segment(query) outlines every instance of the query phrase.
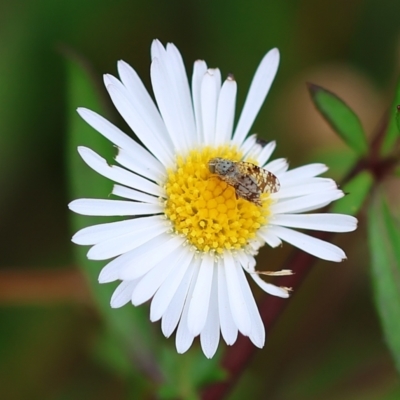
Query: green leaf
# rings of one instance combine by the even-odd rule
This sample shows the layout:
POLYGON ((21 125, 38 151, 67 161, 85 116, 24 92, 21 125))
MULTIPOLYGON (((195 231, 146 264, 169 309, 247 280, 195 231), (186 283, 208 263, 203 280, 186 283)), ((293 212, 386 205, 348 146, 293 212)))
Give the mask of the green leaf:
POLYGON ((383 141, 382 145, 381 150, 382 155, 386 155, 391 152, 397 139, 398 139, 400 131, 399 120, 399 111, 398 107, 400 104, 400 76, 399 78, 394 96, 394 98, 388 113, 388 125, 383 141))
POLYGON ((373 183, 373 177, 369 172, 365 171, 357 175, 341 188, 347 195, 333 204, 335 205, 332 208, 332 212, 352 215, 356 215, 360 210, 365 201, 365 200, 369 193, 373 183))
POLYGON ((375 301, 386 341, 396 365, 397 370, 400 374, 400 261, 400 233, 398 224, 396 223, 387 206, 378 195, 372 203, 369 210, 368 221, 368 228, 369 244, 371 253, 372 275, 372 279, 375 301))
POLYGON ((345 142, 352 149, 359 155, 366 155, 368 151, 368 145, 365 134, 360 121, 357 115, 339 98, 334 94, 327 90, 319 86, 312 84, 307 84, 314 103, 317 108, 323 116, 336 132, 345 142))
MULTIPOLYGON (((80 157, 77 151, 77 147, 83 145, 89 147, 99 153, 110 161, 115 150, 112 144, 80 118, 76 111, 76 107, 82 105, 104 115, 104 111, 97 97, 96 89, 87 70, 79 63, 74 60, 68 60, 66 64, 68 85, 67 103, 68 111, 68 131, 66 160, 69 183, 70 200, 82 197, 91 198, 107 198, 112 191, 112 182, 96 173, 87 166, 80 157)), ((148 319, 148 310, 144 307, 135 308, 129 305, 119 309, 111 309, 110 304, 111 295, 115 288, 115 284, 99 285, 98 280, 98 275, 105 262, 95 262, 87 259, 86 254, 88 249, 81 246, 73 245, 76 256, 76 262, 82 269, 87 277, 90 287, 99 310, 111 332, 117 337, 117 341, 122 348, 122 352, 111 354, 113 352, 112 348, 105 356, 110 364, 115 364, 115 369, 124 369, 127 376, 131 376, 135 369, 138 375, 145 369, 154 367, 156 376, 158 370, 153 353, 157 347, 155 337, 148 319), (121 361, 121 353, 126 357, 125 363, 121 361)), ((73 233, 84 227, 100 223, 111 221, 112 219, 104 217, 83 216, 70 212, 71 225, 73 233)))

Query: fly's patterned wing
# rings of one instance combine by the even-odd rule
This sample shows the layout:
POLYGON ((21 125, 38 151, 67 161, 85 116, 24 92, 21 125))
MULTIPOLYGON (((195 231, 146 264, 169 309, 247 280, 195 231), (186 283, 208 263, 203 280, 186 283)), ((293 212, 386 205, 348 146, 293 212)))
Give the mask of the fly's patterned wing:
MULTIPOLYGON (((261 192, 259 188, 256 180, 253 176, 242 173, 238 171, 236 175, 235 181, 232 185, 235 189, 236 194, 237 196, 254 203, 260 206, 262 205, 260 198, 260 194, 261 192)), ((236 169, 239 170, 239 168, 236 169)))
POLYGON ((221 158, 214 158, 209 161, 209 166, 210 172, 219 176, 219 178, 234 188, 237 196, 261 206, 262 204, 260 198, 261 193, 274 193, 278 191, 280 187, 279 181, 275 175, 270 172, 251 163, 245 162, 236 162, 221 158))
POLYGON ((278 192, 280 188, 280 184, 278 178, 272 173, 251 163, 245 162, 241 162, 237 163, 238 170, 244 175, 251 176, 257 184, 260 193, 273 193, 278 192))

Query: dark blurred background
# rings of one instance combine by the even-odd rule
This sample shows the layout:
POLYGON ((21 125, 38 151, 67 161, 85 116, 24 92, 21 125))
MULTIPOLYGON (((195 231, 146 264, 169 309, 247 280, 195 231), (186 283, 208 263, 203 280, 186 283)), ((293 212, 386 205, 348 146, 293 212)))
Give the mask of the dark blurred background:
MULTIPOLYGON (((199 1, 88 0, 84 1, 17 0, 0 4, 0 244, 0 399, 132 399, 127 379, 96 357, 96 342, 103 323, 93 304, 90 291, 75 264, 67 204, 71 199, 68 193, 65 162, 68 120, 65 50, 78 54, 90 64, 100 86, 103 73, 116 74, 116 60, 123 59, 134 67, 149 89, 150 44, 154 38, 175 43, 182 53, 189 76, 195 59, 205 59, 210 67, 220 67, 223 77, 232 72, 238 82, 238 116, 257 64, 268 49, 278 47, 281 53, 280 71, 252 130, 267 140, 278 140, 277 156, 287 157, 292 167, 315 160, 328 163, 331 169, 328 175, 340 180, 351 160, 349 152, 313 107, 306 88, 306 82, 316 83, 336 93, 356 111, 367 131, 372 134, 390 103, 400 68, 400 1, 376 0, 199 1)), ((255 358, 229 398, 280 399, 400 399, 400 384, 382 335, 372 300, 369 278, 369 260, 365 242, 364 218, 361 214, 358 233, 344 235, 336 242, 346 250, 349 261, 339 265, 319 261, 302 286, 295 289, 295 295, 278 323, 269 334, 266 347, 255 358)), ((273 252, 263 249, 259 260, 266 265, 279 264, 292 250, 287 245, 273 252)), ((127 131, 122 121, 114 113, 114 121, 127 131)), ((159 341, 168 341, 155 325, 159 341)), ((100 272, 101 262, 94 265, 100 272)))

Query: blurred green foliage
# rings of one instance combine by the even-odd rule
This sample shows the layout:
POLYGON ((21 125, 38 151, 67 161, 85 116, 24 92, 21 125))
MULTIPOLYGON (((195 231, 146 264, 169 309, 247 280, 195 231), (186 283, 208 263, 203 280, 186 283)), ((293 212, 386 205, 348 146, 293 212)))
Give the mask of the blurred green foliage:
POLYGON ((372 256, 372 279, 378 311, 380 316, 386 339, 394 357, 397 369, 400 373, 400 321, 399 317, 400 313, 400 236, 398 221, 394 220, 390 212, 386 203, 377 195, 371 205, 369 216, 369 239, 372 256))
MULTIPOLYGON (((114 285, 97 285, 97 277, 103 263, 86 261, 85 250, 72 245, 69 238, 76 229, 89 224, 88 219, 68 214, 67 203, 75 197, 108 196, 112 184, 89 169, 77 156, 76 145, 87 145, 111 160, 113 147, 80 119, 74 110, 80 105, 100 112, 128 132, 126 125, 114 111, 101 84, 101 73, 115 73, 118 58, 131 63, 149 88, 149 49, 152 38, 178 45, 190 75, 193 61, 200 58, 221 69, 223 76, 234 72, 238 85, 238 116, 257 63, 270 47, 279 47, 282 61, 276 80, 252 130, 267 140, 278 140, 277 156, 289 157, 293 167, 324 153, 332 170, 328 174, 340 180, 357 160, 320 120, 316 109, 306 116, 301 108, 304 102, 291 90, 299 85, 306 94, 306 80, 327 88, 355 110, 368 134, 379 122, 394 95, 381 153, 391 154, 398 136, 394 112, 400 97, 395 84, 399 73, 398 58, 400 3, 391 0, 325 1, 310 0, 270 1, 161 1, 95 0, 59 2, 19 0, 0 4, 0 125, 0 162, 1 270, 4 283, 10 271, 23 271, 28 278, 7 281, 19 302, 2 295, 0 341, 0 399, 65 399, 196 398, 200 387, 224 376, 218 366, 224 347, 213 360, 206 360, 196 344, 186 355, 176 355, 173 338, 164 339, 158 325, 148 322, 148 308, 127 306, 116 311, 108 307, 114 285), (75 294, 76 287, 71 285, 71 296, 59 299, 45 279, 46 274, 74 270, 78 263, 91 290, 82 301, 75 294), (331 78, 324 67, 340 72, 339 65, 353 74, 342 92, 335 90, 341 82, 331 78), (371 88, 369 102, 381 106, 374 110, 351 99, 367 86, 371 88), (39 299, 27 289, 30 273, 39 275, 43 296, 39 299), (363 118, 372 113, 375 119, 371 127, 363 118), (89 77, 81 61, 92 64, 89 77)), ((388 181, 378 189, 387 191, 389 209, 378 201, 371 204, 368 221, 373 277, 384 277, 386 284, 368 280, 370 259, 367 255, 363 201, 372 190, 373 176, 366 172, 354 177, 343 189, 351 194, 337 203, 336 212, 360 213, 360 230, 338 239, 350 259, 343 267, 320 262, 296 293, 278 324, 269 332, 266 347, 258 353, 228 398, 315 399, 398 399, 400 386, 389 348, 398 364, 398 326, 392 324, 399 310, 397 225, 391 222, 399 213, 395 182, 388 181), (372 299, 377 299, 378 319, 372 299)), ((288 255, 290 245, 262 253, 263 261, 276 266, 288 255)), ((364 155, 365 149, 357 140, 355 149, 364 155)))

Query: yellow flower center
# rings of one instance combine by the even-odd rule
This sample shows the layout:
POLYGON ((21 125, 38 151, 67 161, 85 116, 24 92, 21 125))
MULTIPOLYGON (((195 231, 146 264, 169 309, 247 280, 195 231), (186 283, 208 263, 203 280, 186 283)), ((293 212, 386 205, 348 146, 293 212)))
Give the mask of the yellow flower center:
MULTIPOLYGON (((261 195, 262 207, 258 206, 250 201, 237 197, 234 188, 209 171, 208 163, 210 159, 217 157, 228 159, 232 161, 240 161, 243 155, 236 147, 227 146, 207 147, 200 150, 193 150, 185 157, 177 156, 177 167, 168 171, 167 175, 166 190, 167 197, 165 211, 165 215, 171 222, 176 233, 185 235, 189 243, 202 252, 213 251, 220 254, 227 250, 241 249, 246 247, 250 239, 254 238, 257 230, 267 222, 271 201, 267 193, 261 195)), ((246 160, 254 163, 254 160, 246 160)))

